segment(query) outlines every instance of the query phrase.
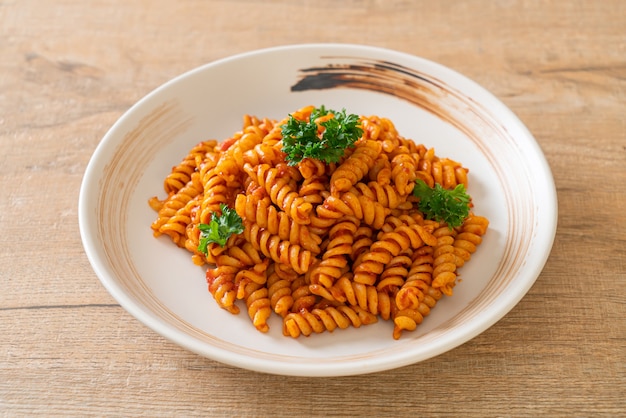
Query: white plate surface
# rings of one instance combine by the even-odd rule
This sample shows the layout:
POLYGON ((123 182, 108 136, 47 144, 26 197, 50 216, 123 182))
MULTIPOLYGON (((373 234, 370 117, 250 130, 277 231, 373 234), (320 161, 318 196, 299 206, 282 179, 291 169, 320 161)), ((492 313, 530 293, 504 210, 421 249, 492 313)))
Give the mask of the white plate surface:
POLYGON ((79 224, 86 253, 99 279, 118 302, 137 319, 161 335, 187 349, 220 362, 257 371, 286 375, 325 376, 360 374, 396 368, 433 357, 466 342, 498 321, 517 304, 537 279, 549 255, 556 230, 557 208, 556 193, 550 169, 536 141, 515 115, 489 92, 465 77, 436 63, 390 50, 357 45, 317 44, 279 47, 243 54, 213 62, 177 77, 146 96, 125 113, 106 134, 95 151, 85 173, 79 200, 79 224), (400 341, 392 339, 392 322, 292 339, 282 335, 280 317, 270 320, 271 331, 265 335, 255 330, 245 312, 236 316, 218 308, 206 288, 204 269, 193 265, 189 253, 176 247, 167 237, 153 238, 150 226, 156 215, 146 203, 151 196, 163 196, 163 179, 197 142, 207 139, 225 139, 241 128, 243 114, 279 119, 310 103, 364 115, 379 115, 393 120, 400 134, 435 149, 437 155, 457 160, 470 170, 469 191, 475 204, 474 213, 488 217, 491 225, 478 251, 461 271, 462 281, 456 286, 452 297, 442 299, 415 332, 404 332, 400 341))

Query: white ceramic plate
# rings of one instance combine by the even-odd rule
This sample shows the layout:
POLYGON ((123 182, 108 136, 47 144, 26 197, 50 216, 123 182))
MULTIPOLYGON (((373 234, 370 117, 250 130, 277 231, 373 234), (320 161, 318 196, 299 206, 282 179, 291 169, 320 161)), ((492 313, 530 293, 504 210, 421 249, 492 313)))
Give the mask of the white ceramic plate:
POLYGON ((550 253, 556 229, 557 203, 551 171, 536 141, 512 112, 486 90, 454 71, 424 59, 384 49, 342 44, 318 44, 280 47, 252 52, 216 61, 175 78, 140 100, 116 122, 99 144, 87 168, 80 192, 79 219, 83 244, 95 272, 112 296, 132 315, 159 334, 196 353, 230 365, 275 374, 317 376, 361 374, 395 368, 431 358, 464 343, 494 324, 515 306, 537 279, 550 253), (213 138, 223 140, 241 128, 243 114, 279 119, 308 104, 347 109, 350 113, 385 116, 393 121, 401 135, 435 148, 437 155, 455 159, 470 169, 470 187, 477 214, 490 218, 490 228, 479 250, 462 270, 462 281, 456 286, 452 297, 442 299, 415 332, 404 332, 401 340, 393 340, 391 322, 291 339, 282 335, 280 318, 270 319, 271 332, 264 334, 255 330, 246 314, 234 315, 219 309, 206 288, 204 269, 193 265, 187 252, 176 247, 167 237, 155 239, 149 226, 156 216, 146 201, 155 194, 163 197, 162 180, 198 141, 213 138))

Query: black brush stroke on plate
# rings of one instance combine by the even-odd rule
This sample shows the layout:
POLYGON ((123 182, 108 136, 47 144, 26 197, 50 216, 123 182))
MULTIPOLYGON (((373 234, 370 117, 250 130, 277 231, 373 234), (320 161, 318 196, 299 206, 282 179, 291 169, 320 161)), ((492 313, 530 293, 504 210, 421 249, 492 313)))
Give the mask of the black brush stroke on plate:
POLYGON ((384 88, 376 83, 371 81, 386 79, 404 84, 413 84, 405 76, 432 84, 432 81, 411 71, 410 69, 387 61, 375 61, 371 63, 361 64, 332 64, 325 67, 312 67, 299 70, 305 75, 298 82, 291 87, 291 91, 301 91, 330 89, 340 87, 353 87, 386 93, 389 93, 388 88, 384 88))

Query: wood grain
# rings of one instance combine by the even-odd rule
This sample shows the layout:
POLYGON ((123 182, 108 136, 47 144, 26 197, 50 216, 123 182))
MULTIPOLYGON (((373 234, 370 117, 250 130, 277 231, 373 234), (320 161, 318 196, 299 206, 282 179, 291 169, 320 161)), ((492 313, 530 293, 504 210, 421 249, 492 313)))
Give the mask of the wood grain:
POLYGON ((440 1, 317 0, 152 1, 0 0, 0 279, 0 415, 7 416, 417 416, 618 416, 626 413, 626 140, 626 2, 489 0, 440 1), (559 199, 559 225, 552 253, 542 274, 525 298, 500 322, 468 343, 428 361, 384 373, 328 379, 289 378, 255 373, 226 366, 192 354, 158 336, 127 314, 102 287, 84 255, 77 223, 78 192, 85 167, 98 142, 115 120, 137 100, 170 78, 215 59, 263 47, 307 42, 346 42, 388 47, 440 62, 474 79, 504 101, 527 125, 543 149, 553 171, 559 199))

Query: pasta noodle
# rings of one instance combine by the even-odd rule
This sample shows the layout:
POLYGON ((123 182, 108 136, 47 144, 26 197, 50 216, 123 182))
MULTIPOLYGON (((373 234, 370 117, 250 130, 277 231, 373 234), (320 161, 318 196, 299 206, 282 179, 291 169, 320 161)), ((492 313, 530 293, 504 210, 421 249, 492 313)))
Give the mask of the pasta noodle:
MULTIPOLYGON (((283 150, 281 128, 288 118, 278 121, 245 115, 242 129, 223 141, 210 140, 197 143, 164 180, 165 199, 154 197, 148 202, 158 215, 151 226, 155 237, 164 235, 191 253, 193 262, 199 265, 207 264, 206 277, 208 290, 219 307, 238 315, 242 303, 254 327, 261 332, 269 331, 268 319, 274 314, 282 319, 282 334, 293 338, 375 323, 380 319, 393 323, 392 338, 399 339, 403 333, 415 330, 442 297, 452 295, 459 276, 459 271, 475 252, 488 228, 489 220, 471 212, 460 227, 451 227, 444 223, 425 219, 412 192, 417 180, 422 180, 432 188, 436 183, 449 190, 460 184, 468 186, 468 169, 452 159, 438 157, 433 149, 400 136, 391 120, 377 116, 359 117, 362 135, 338 162, 326 163, 309 157, 290 165, 283 150), (203 252, 199 250, 201 227, 222 211, 222 204, 232 208, 242 220, 243 232, 229 236, 224 247, 211 242, 203 252)), ((314 107, 308 106, 291 113, 293 118, 308 122, 314 107)), ((324 129, 320 123, 334 116, 330 113, 315 120, 318 130, 324 129)))

